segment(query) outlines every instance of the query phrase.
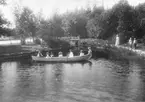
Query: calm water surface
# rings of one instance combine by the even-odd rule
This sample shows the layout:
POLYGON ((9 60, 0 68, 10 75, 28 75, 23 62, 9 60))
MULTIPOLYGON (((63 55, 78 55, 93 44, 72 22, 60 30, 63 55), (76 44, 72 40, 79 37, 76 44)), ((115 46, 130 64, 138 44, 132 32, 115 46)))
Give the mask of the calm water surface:
POLYGON ((16 61, 2 62, 0 65, 1 66, 0 71, 0 102, 145 102, 145 66, 144 61, 140 60, 116 59, 96 58, 98 59, 91 59, 90 62, 80 63, 40 63, 25 61, 16 61))

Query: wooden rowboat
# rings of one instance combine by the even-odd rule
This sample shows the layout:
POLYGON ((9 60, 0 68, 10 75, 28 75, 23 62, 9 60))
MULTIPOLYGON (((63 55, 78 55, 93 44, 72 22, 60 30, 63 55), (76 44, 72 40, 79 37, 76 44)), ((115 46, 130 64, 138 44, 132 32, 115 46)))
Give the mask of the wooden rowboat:
POLYGON ((79 56, 69 57, 65 56, 61 57, 51 57, 45 58, 47 57, 42 57, 32 56, 32 60, 36 61, 40 61, 51 62, 76 62, 85 61, 89 60, 92 56, 92 53, 88 53, 90 54, 87 54, 83 56, 79 56))

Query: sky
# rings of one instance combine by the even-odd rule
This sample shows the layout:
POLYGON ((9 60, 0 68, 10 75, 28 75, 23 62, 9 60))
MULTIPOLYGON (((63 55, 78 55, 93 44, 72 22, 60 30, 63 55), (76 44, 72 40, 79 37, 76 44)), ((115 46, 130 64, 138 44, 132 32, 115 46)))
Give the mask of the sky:
MULTIPOLYGON (((16 4, 23 6, 27 6, 28 7, 34 11, 34 13, 42 12, 43 15, 47 18, 51 17, 56 11, 61 14, 66 12, 67 11, 72 11, 77 8, 79 9, 81 8, 85 8, 89 5, 91 7, 95 4, 99 6, 103 6, 101 5, 103 4, 104 8, 107 9, 111 8, 114 4, 116 4, 119 0, 7 0, 7 4, 6 6, 2 6, 0 7, 2 12, 3 13, 5 18, 7 18, 13 25, 14 23, 14 17, 12 11, 13 13, 13 9, 16 4), (103 3, 101 2, 103 1, 103 3)), ((140 3, 141 3, 145 2, 145 0, 128 0, 129 4, 135 6, 139 4, 140 3)))

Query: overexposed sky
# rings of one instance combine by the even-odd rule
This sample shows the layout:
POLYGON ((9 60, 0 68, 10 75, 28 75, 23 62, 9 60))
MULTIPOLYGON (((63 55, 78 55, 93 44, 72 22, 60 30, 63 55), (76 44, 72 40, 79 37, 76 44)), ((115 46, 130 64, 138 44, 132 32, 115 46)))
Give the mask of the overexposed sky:
MULTIPOLYGON (((71 11, 75 9, 75 8, 79 8, 77 9, 84 7, 82 8, 86 8, 89 4, 89 6, 93 6, 95 4, 99 6, 103 5, 102 4, 102 1, 104 1, 104 6, 107 10, 107 8, 111 8, 114 4, 118 2, 120 0, 7 0, 8 4, 7 6, 2 6, 2 11, 6 18, 13 23, 14 22, 14 18, 12 12, 15 5, 18 4, 22 6, 27 6, 34 11, 34 13, 40 12, 40 10, 45 17, 49 17, 53 15, 57 9, 58 14, 59 13, 65 13, 67 11, 71 11)), ((129 4, 136 6, 137 5, 140 3, 141 3, 145 2, 145 0, 128 0, 129 4)))

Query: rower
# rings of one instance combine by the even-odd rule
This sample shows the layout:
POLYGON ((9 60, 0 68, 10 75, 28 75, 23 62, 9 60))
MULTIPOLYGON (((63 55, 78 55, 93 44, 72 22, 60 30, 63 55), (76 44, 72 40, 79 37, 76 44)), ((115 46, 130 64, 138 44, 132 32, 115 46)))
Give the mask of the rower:
POLYGON ((39 51, 38 50, 37 57, 39 57, 43 56, 41 52, 39 51))
POLYGON ((88 53, 89 55, 92 51, 90 47, 88 47, 88 53))
POLYGON ((46 58, 50 57, 49 54, 49 52, 46 53, 46 58))
POLYGON ((74 55, 72 51, 70 50, 68 57, 74 57, 74 55))
POLYGON ((80 52, 80 56, 84 56, 84 54, 82 50, 80 52))
POLYGON ((61 57, 63 57, 63 55, 61 51, 60 51, 58 56, 61 57))

